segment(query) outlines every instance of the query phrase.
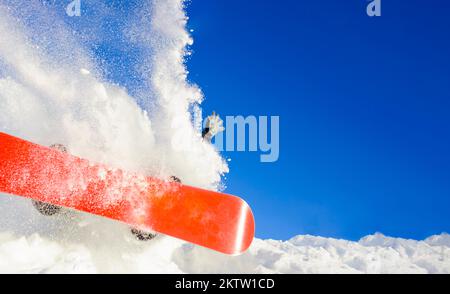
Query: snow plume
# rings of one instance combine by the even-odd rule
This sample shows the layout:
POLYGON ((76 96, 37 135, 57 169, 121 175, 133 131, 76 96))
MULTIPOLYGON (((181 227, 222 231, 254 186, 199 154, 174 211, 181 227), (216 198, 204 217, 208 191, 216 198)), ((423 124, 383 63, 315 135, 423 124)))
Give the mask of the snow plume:
POLYGON ((184 11, 184 1, 174 0, 156 0, 139 8, 137 20, 131 23, 127 33, 127 37, 133 45, 139 48, 145 61, 139 68, 140 73, 146 77, 143 97, 148 92, 153 93, 155 98, 152 124, 154 128, 160 131, 156 133, 156 140, 168 149, 164 159, 171 168, 173 173, 182 175, 185 182, 205 183, 205 178, 217 185, 220 181, 220 175, 228 171, 226 164, 216 153, 211 145, 199 143, 199 130, 193 127, 193 119, 195 115, 193 112, 203 100, 203 95, 198 87, 187 82, 188 73, 184 63, 184 57, 190 54, 187 47, 194 42, 186 30, 187 18, 184 11), (149 30, 142 30, 142 26, 150 28, 149 30))
POLYGON ((60 143, 66 145, 71 153, 94 160, 165 177, 175 175, 186 183, 210 189, 217 189, 220 185, 221 177, 227 170, 226 164, 212 146, 203 142, 197 129, 193 128, 192 111, 203 99, 200 89, 188 82, 184 59, 192 40, 186 30, 186 18, 182 0, 144 1, 131 7, 132 15, 128 15, 118 6, 102 4, 103 1, 83 0, 83 8, 96 14, 71 18, 65 15, 65 6, 36 0, 30 1, 26 4, 5 0, 0 5, 0 130, 45 145, 60 143), (121 55, 121 65, 103 61, 115 55, 121 55))
MULTIPOLYGON (((122 0, 109 4, 105 1, 82 0, 83 11, 80 17, 66 16, 67 1, 31 1, 1 0, 0 5, 0 131, 24 138, 47 146, 57 143, 65 145, 72 154, 100 162, 165 178, 176 176, 186 184, 216 190, 221 186, 221 176, 228 171, 226 163, 210 144, 203 141, 193 122, 193 109, 198 109, 203 97, 199 88, 189 83, 184 60, 192 40, 186 29, 187 18, 185 14, 183 0, 129 1, 130 9, 124 9, 122 0)), ((13 260, 17 258, 33 266, 33 261, 43 257, 51 264, 53 255, 72 264, 87 259, 97 271, 138 270, 126 266, 128 260, 146 248, 147 244, 136 243, 125 225, 69 211, 53 218, 41 217, 33 208, 30 201, 4 195, 0 195, 0 244, 0 270, 20 271, 22 267, 13 260), (27 257, 25 252, 29 246, 34 247, 27 257)))

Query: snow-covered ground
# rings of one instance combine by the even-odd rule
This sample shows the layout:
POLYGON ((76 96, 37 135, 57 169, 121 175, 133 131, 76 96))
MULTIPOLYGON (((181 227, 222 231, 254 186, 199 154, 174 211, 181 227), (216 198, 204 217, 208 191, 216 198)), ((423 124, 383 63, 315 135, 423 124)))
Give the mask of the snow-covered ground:
POLYGON ((422 241, 391 238, 378 234, 366 237, 357 242, 310 236, 297 236, 287 241, 265 240, 255 239, 249 251, 240 256, 234 257, 227 256, 162 235, 150 242, 142 242, 135 240, 126 225, 73 211, 66 211, 60 215, 51 218, 40 215, 33 207, 29 200, 0 194, 0 273, 445 273, 450 274, 450 235, 446 234, 431 237, 422 241))
POLYGON ((44 217, 33 211, 29 200, 19 200, 2 195, 0 210, 2 215, 0 239, 0 273, 309 273, 450 273, 450 235, 446 234, 431 237, 422 241, 391 238, 378 234, 366 237, 357 242, 310 236, 298 236, 286 241, 265 240, 255 239, 249 251, 241 256, 233 257, 227 256, 168 237, 161 236, 150 242, 140 242, 135 240, 125 225, 73 212, 66 212, 61 216, 50 218, 44 217), (15 213, 21 213, 22 217, 9 218, 15 213))

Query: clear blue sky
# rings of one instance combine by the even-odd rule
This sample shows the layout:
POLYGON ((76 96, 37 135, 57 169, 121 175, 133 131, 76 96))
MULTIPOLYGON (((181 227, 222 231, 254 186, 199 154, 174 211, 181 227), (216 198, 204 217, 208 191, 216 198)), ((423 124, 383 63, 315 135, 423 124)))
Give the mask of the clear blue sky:
POLYGON ((257 153, 225 153, 231 159, 231 172, 227 178, 228 192, 245 197, 253 208, 256 216, 258 237, 286 239, 297 234, 310 234, 355 239, 379 231, 388 235, 411 238, 420 238, 450 230, 450 2, 443 0, 424 1, 414 0, 382 0, 382 17, 370 19, 365 13, 366 0, 288 0, 284 1, 238 0, 193 1, 188 7, 189 25, 194 31, 194 54, 188 63, 190 79, 200 85, 207 98, 204 105, 206 111, 216 110, 223 115, 279 115, 281 120, 281 158, 276 164, 261 164, 257 153))

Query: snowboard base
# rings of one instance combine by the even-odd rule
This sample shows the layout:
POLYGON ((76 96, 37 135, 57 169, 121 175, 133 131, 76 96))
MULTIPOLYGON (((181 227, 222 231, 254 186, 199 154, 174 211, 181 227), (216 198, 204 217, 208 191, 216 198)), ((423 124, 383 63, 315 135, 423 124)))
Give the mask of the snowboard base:
POLYGON ((253 215, 247 203, 238 197, 188 186, 174 181, 168 181, 131 172, 88 161, 61 151, 38 145, 4 133, 0 133, 0 192, 16 195, 57 206, 70 208, 123 222, 134 228, 144 231, 152 231, 177 238, 230 255, 236 255, 245 251, 253 241, 255 227, 253 215))

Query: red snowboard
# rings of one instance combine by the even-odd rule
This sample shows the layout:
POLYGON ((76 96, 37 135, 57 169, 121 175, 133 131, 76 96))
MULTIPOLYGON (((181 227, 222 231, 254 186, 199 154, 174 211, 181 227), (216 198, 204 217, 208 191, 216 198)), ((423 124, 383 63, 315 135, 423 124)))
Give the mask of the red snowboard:
POLYGON ((204 190, 112 168, 83 159, 52 149, 34 144, 0 132, 0 192, 12 194, 117 220, 142 230, 150 230, 174 237, 227 254, 236 255, 245 252, 253 241, 255 228, 254 219, 250 208, 245 201, 235 196, 204 190))

